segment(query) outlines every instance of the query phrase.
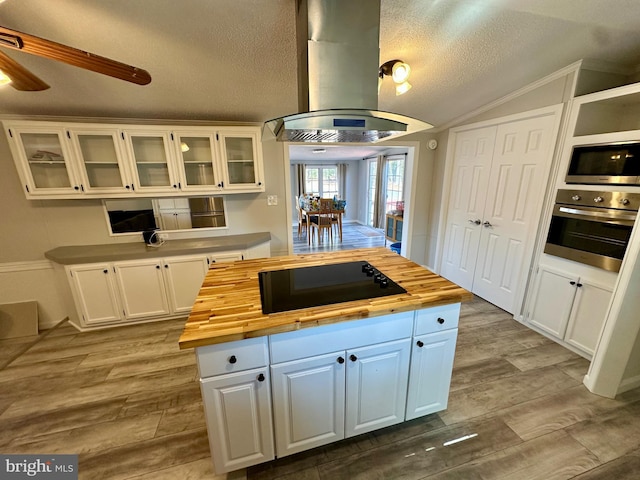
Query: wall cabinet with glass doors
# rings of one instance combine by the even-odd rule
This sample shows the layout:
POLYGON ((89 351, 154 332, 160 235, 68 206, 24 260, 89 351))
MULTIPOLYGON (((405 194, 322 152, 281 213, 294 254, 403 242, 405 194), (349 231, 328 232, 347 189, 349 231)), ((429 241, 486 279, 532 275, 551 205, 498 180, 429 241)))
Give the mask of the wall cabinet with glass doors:
POLYGON ((186 127, 95 124, 21 121, 3 122, 12 153, 27 198, 105 198, 183 195, 185 191, 194 194, 264 192, 262 152, 259 144, 261 127, 246 126, 230 127, 186 127))

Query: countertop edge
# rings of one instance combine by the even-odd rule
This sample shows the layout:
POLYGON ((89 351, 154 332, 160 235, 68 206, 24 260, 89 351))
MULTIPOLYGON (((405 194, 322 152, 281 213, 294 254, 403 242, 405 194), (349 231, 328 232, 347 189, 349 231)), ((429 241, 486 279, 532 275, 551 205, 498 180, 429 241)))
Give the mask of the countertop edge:
POLYGON ((225 335, 220 335, 195 340, 179 341, 179 349, 183 350, 247 339, 294 331, 345 322, 416 310, 471 301, 474 295, 469 290, 459 295, 453 295, 445 299, 435 301, 415 299, 408 300, 396 308, 386 308, 378 310, 369 310, 354 314, 328 316, 311 321, 291 323, 287 322, 269 327, 225 335))
POLYGON ((58 247, 44 253, 45 258, 53 262, 63 265, 68 265, 119 261, 207 253, 212 253, 217 251, 240 250, 247 249, 271 240, 271 232, 256 232, 258 233, 243 234, 167 241, 160 247, 148 247, 140 242, 135 242, 93 245, 75 245, 58 247))

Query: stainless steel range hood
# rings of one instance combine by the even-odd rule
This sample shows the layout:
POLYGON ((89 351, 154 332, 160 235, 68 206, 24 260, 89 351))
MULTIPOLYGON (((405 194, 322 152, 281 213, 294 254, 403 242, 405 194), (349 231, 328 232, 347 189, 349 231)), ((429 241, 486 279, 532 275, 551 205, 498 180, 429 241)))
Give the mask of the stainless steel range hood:
POLYGON ((372 143, 432 128, 432 125, 410 117, 377 110, 378 85, 380 0, 297 0, 298 86, 299 113, 271 120, 265 123, 265 130, 272 132, 277 140, 295 142, 342 143, 347 142, 372 143))

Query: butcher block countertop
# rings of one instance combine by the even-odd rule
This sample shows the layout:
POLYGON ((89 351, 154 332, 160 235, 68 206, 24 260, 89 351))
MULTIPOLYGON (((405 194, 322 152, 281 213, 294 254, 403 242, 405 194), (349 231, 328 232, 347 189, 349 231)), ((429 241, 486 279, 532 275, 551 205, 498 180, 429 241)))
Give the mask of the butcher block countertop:
POLYGON ((468 291, 395 253, 385 248, 371 248, 326 253, 286 256, 213 264, 207 274, 179 341, 180 348, 185 349, 268 335, 334 323, 408 311, 471 300, 473 295, 468 291), (268 314, 262 314, 258 271, 277 270, 365 260, 405 289, 407 293, 371 299, 367 299, 268 314))

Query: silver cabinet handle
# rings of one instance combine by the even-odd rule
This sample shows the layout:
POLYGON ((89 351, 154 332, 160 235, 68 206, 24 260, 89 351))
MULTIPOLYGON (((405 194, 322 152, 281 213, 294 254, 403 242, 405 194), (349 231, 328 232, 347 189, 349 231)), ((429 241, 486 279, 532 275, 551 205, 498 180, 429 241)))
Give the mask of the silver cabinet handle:
POLYGON ((479 219, 475 219, 477 220, 468 220, 468 222, 476 225, 480 225, 481 224, 481 220, 479 219))

